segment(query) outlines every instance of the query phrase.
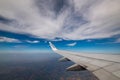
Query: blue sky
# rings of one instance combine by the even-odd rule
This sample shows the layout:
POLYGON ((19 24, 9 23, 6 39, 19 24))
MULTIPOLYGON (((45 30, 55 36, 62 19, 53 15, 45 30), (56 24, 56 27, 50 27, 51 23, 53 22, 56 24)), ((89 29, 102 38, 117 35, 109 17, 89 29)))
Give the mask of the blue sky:
POLYGON ((73 51, 78 52, 86 52, 93 53, 91 52, 98 53, 117 53, 117 55, 120 51, 120 43, 117 42, 116 39, 117 41, 116 37, 112 38, 100 39, 94 39, 78 40, 64 40, 59 38, 52 40, 45 39, 39 38, 35 38, 29 35, 19 34, 18 34, 4 31, 0 31, 0 36, 5 36, 4 37, 4 38, 2 37, 1 37, 0 48, 1 53, 37 53, 46 52, 44 53, 48 52, 52 52, 50 47, 49 46, 48 42, 51 41, 58 49, 65 50, 73 51), (8 39, 4 40, 6 39, 5 38, 10 38, 8 39), (1 40, 3 39, 4 41, 1 40))
POLYGON ((114 1, 106 0, 24 0, 17 1, 15 0, 1 0, 0 3, 0 53, 10 53, 14 52, 19 53, 25 53, 52 52, 49 46, 48 42, 50 41, 55 44, 56 47, 60 49, 69 50, 79 52, 109 53, 120 53, 120 5, 119 7, 120 1, 118 0, 112 0, 114 1))

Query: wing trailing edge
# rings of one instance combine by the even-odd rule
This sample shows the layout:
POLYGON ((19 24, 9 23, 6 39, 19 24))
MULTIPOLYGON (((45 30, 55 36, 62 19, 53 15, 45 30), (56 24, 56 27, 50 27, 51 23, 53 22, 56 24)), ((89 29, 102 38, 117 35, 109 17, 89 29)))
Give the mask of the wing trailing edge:
POLYGON ((58 60, 61 62, 71 61, 67 58, 65 57, 64 57, 63 57, 58 60))
POLYGON ((77 64, 75 64, 71 66, 66 69, 68 71, 83 71, 87 69, 82 66, 77 64))

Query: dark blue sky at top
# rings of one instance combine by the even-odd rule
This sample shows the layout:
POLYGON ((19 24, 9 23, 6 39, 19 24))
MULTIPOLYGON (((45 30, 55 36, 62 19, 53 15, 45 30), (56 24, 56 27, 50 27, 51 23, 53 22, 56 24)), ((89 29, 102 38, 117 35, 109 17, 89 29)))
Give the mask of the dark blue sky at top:
MULTIPOLYGON (((91 18, 92 15, 89 16, 83 15, 91 10, 91 11, 90 13, 94 13, 94 8, 92 11, 92 7, 95 6, 97 7, 96 3, 103 3, 98 0, 93 0, 90 2, 86 2, 85 6, 83 6, 81 10, 76 10, 80 7, 79 5, 77 9, 75 6, 78 5, 77 2, 69 2, 69 0, 47 0, 49 1, 41 0, 33 0, 33 5, 35 6, 25 6, 27 10, 21 9, 19 11, 19 7, 18 5, 18 10, 10 10, 14 12, 15 12, 15 16, 7 16, 1 13, 0 12, 0 53, 11 53, 15 52, 22 53, 33 53, 48 52, 52 52, 52 51, 48 43, 48 42, 52 42, 58 49, 79 52, 99 53, 115 53, 120 54, 120 43, 119 38, 120 40, 120 34, 118 33, 120 30, 119 24, 116 22, 120 20, 113 17, 113 21, 111 17, 110 19, 111 23, 109 22, 105 22, 110 20, 104 20, 105 18, 103 18, 103 23, 101 20, 99 26, 99 20, 99 14, 94 16, 96 17, 95 20, 98 20, 98 22, 93 20, 92 22, 93 16, 90 20, 89 17, 91 18), (21 42, 15 42, 3 41, 1 40, 3 37, 20 40, 19 41, 21 42), (60 30, 56 29, 56 26, 60 27, 60 30), (34 9, 35 7, 35 11, 29 10, 30 9, 34 9), (74 44, 75 42, 75 45, 70 46, 70 44, 74 44), (103 34, 104 37, 101 37, 102 32, 103 34), (33 13, 32 14, 28 11, 32 11, 33 13), (95 26, 91 24, 91 23, 95 24, 95 26), (106 25, 105 28, 102 26, 106 25), (34 41, 38 41, 36 42, 34 44, 34 41), (24 11, 26 11, 25 13, 24 15, 24 11), (60 25, 56 25, 56 23, 58 24, 60 25), (66 34, 68 35, 66 38, 66 34), (96 34, 98 35, 96 38, 96 34), (110 25, 110 26, 107 25, 111 24, 110 25), (84 26, 87 25, 89 26, 84 26), (28 29, 30 28, 31 30, 28 29), (54 29, 56 30, 51 30, 54 29), (40 31, 43 30, 45 31, 40 31), (79 30, 81 31, 76 31, 79 30)), ((108 16, 106 17, 106 13, 104 17, 109 18, 108 16)), ((22 5, 21 6, 22 9, 22 6, 24 7, 24 5, 22 5)), ((8 4, 8 6, 10 5, 12 4, 8 4)), ((5 14, 9 14, 9 12, 5 14)), ((100 19, 102 19, 103 15, 100 19)))

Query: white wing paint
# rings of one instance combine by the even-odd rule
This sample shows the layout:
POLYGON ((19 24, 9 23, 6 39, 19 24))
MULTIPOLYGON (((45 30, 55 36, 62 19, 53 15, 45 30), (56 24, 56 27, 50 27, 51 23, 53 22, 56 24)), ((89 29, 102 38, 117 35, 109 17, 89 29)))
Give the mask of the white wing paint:
POLYGON ((76 71, 77 69, 82 70, 86 69, 90 71, 97 77, 101 80, 120 80, 120 55, 114 54, 115 55, 111 54, 95 54, 79 53, 71 52, 67 51, 59 50, 50 42, 49 42, 51 47, 54 52, 59 54, 72 61, 76 64, 74 65, 73 65, 67 68, 69 70, 73 70, 74 67, 76 71), (78 68, 75 67, 79 66, 78 67, 78 68))

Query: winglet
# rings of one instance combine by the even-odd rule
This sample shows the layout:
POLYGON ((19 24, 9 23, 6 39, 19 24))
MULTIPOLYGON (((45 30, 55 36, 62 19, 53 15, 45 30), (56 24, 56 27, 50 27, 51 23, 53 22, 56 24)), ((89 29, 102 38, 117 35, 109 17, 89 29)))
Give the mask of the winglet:
POLYGON ((53 51, 57 50, 55 46, 50 42, 49 43, 49 44, 53 51))

